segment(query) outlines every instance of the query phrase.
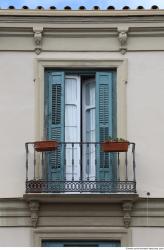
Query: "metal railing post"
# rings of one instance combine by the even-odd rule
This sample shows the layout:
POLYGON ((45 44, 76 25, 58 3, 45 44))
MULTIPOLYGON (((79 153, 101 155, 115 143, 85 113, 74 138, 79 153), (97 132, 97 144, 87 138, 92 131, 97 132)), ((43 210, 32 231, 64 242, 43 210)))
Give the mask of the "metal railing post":
POLYGON ((133 181, 136 182, 136 175, 135 170, 136 166, 135 159, 135 143, 133 143, 132 146, 133 162, 133 181))
POLYGON ((26 182, 28 179, 28 156, 29 152, 28 147, 28 143, 25 143, 26 155, 26 182))
POLYGON ((34 181, 36 178, 36 152, 34 147, 34 160, 33 158, 34 164, 34 181))
POLYGON ((74 181, 74 143, 72 143, 72 181, 74 181))
POLYGON ((127 152, 125 152, 125 180, 128 181, 128 165, 127 152))
POLYGON ((120 180, 120 160, 119 151, 117 154, 117 178, 119 182, 120 180))
POLYGON ((66 177, 66 163, 67 165, 66 157, 67 151, 66 153, 67 148, 67 144, 65 143, 64 143, 64 157, 63 155, 64 159, 64 180, 65 182, 67 178, 66 177))

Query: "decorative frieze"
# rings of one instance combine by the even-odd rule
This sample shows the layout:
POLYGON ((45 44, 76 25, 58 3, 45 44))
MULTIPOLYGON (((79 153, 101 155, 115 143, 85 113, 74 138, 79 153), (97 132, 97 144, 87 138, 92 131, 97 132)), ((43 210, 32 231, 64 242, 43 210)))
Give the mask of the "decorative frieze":
MULTIPOLYGON (((164 227, 164 198, 149 198, 149 206, 147 206, 147 198, 141 198, 131 201, 127 199, 124 201, 115 203, 110 194, 105 195, 95 195, 71 194, 60 195, 52 194, 40 194, 41 199, 37 201, 38 194, 27 194, 32 196, 30 201, 27 196, 23 199, 19 198, 0 198, 0 227, 30 227, 35 225, 37 226, 39 222, 39 228, 44 228, 46 227, 57 228, 58 231, 60 226, 65 226, 69 227, 70 225, 79 226, 80 228, 94 226, 96 220, 97 228, 102 225, 106 228, 114 228, 119 227, 121 228, 130 225, 131 228, 136 227, 164 227), (122 207, 120 207, 120 202, 122 203, 122 207), (98 206, 95 205, 97 201, 98 206), (39 217, 42 219, 39 221, 39 217), (79 196, 77 200, 77 195, 79 196)), ((126 194, 122 194, 122 197, 126 196, 126 194)))
POLYGON ((33 27, 34 37, 35 48, 35 52, 38 56, 41 52, 42 48, 42 43, 43 33, 42 35, 43 31, 43 27, 33 27))

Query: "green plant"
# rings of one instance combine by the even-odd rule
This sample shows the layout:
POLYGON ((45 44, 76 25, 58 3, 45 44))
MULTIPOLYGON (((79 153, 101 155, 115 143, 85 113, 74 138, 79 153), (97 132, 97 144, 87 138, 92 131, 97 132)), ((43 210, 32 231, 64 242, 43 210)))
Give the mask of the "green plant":
POLYGON ((107 140, 105 141, 118 142, 127 142, 127 140, 122 138, 117 138, 119 137, 114 138, 110 136, 109 136, 107 140))
POLYGON ((129 142, 126 140, 122 138, 115 138, 109 137, 109 139, 103 142, 101 146, 102 146, 102 150, 105 152, 127 152, 128 150, 128 146, 129 142))

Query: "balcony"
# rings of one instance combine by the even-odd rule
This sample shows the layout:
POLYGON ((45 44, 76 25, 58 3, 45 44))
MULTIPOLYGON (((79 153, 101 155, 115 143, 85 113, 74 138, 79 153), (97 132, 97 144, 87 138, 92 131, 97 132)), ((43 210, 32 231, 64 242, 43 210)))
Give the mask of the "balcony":
POLYGON ((61 142, 57 143, 56 147, 52 149, 44 149, 38 150, 37 146, 39 142, 29 142, 25 144, 26 152, 26 193, 53 193, 55 194, 60 193, 69 194, 76 193, 91 194, 89 193, 114 194, 136 194, 135 163, 135 143, 128 143, 128 152, 114 152, 110 153, 102 151, 102 144, 99 142, 61 142))

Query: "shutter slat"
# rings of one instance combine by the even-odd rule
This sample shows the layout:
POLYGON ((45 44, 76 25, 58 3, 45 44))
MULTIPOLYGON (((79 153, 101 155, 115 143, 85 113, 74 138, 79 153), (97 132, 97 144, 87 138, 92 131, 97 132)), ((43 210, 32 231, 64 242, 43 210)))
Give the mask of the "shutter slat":
MULTIPOLYGON (((59 142, 64 141, 64 72, 48 72, 49 75, 48 80, 49 78, 48 87, 48 118, 49 116, 48 123, 48 139, 51 140, 55 140, 59 142)), ((64 176, 64 146, 60 145, 56 151, 48 153, 48 176, 49 180, 63 180, 64 176)))
MULTIPOLYGON (((113 72, 97 72, 96 75, 96 102, 97 100, 96 107, 96 139, 98 142, 102 142, 108 139, 110 137, 108 136, 113 136, 113 130, 114 132, 113 123, 113 115, 117 115, 112 113, 114 109, 113 104, 113 72)), ((113 170, 111 164, 112 155, 101 151, 100 146, 97 150, 97 169, 96 173, 99 180, 112 180, 113 178, 113 170)))

